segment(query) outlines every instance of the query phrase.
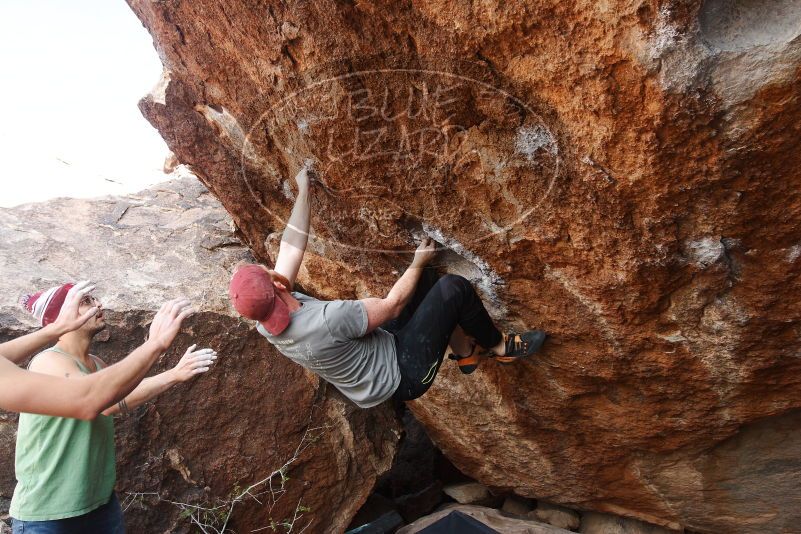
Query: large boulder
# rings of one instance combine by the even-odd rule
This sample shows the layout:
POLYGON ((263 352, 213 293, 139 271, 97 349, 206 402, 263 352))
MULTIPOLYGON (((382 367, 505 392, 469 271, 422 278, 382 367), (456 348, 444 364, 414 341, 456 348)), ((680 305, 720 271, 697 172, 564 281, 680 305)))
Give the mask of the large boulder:
MULTIPOLYGON (((391 467, 400 429, 390 406, 360 411, 323 382, 277 353, 248 323, 238 318, 227 301, 227 283, 234 263, 253 258, 234 235, 229 215, 195 178, 183 178, 134 195, 93 200, 58 200, 0 210, 0 338, 5 339, 29 331, 35 326, 15 302, 21 293, 71 279, 92 279, 107 311, 108 329, 97 336, 93 353, 115 362, 144 341, 149 321, 163 301, 182 295, 193 300, 200 311, 189 319, 170 351, 158 362, 154 373, 171 367, 190 343, 214 347, 221 355, 213 370, 191 382, 177 386, 126 416, 117 417, 118 491, 130 532, 162 532, 219 531, 228 520, 227 531, 245 532, 287 522, 311 532, 342 531, 365 500, 377 478, 391 467)), ((14 417, 0 414, 0 504, 13 493, 14 417)))
POLYGON ((428 394, 411 407, 440 448, 465 473, 487 485, 511 489, 523 496, 705 532, 799 531, 801 475, 800 387, 801 275, 801 97, 801 10, 797 1, 588 1, 382 2, 201 0, 186 2, 128 1, 151 35, 165 67, 162 81, 139 106, 182 163, 189 164, 228 210, 254 255, 269 262, 292 204, 292 175, 306 158, 314 159, 320 172, 314 199, 314 239, 301 280, 320 294, 341 296, 384 295, 404 267, 415 236, 427 234, 442 243, 441 267, 474 279, 498 322, 506 329, 545 327, 552 336, 541 357, 506 368, 490 362, 468 377, 447 366, 428 394))

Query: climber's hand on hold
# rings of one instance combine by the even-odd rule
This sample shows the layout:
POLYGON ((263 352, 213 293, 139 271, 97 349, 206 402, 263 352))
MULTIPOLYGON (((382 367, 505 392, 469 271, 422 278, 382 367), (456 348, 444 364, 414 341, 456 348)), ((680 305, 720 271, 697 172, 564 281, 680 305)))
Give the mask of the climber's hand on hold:
POLYGON ((310 187, 311 177, 314 173, 312 166, 313 162, 310 160, 306 160, 303 167, 300 170, 295 177, 296 182, 298 187, 299 193, 308 193, 310 187))
POLYGON ((428 237, 425 237, 415 251, 414 259, 412 263, 412 267, 424 267, 432 261, 436 254, 436 242, 432 239, 428 237))

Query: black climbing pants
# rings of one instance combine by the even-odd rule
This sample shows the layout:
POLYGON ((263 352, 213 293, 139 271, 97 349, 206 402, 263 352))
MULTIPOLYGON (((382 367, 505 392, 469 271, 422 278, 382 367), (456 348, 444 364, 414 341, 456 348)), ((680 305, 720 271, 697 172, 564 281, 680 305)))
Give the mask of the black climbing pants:
POLYGON ((405 401, 420 397, 429 389, 440 368, 452 333, 458 325, 482 347, 489 348, 496 346, 502 340, 502 335, 494 325, 476 292, 468 280, 461 276, 449 274, 438 279, 436 272, 431 269, 425 269, 414 294, 399 317, 381 326, 395 335, 397 357, 401 375, 401 382, 394 395, 395 399, 405 401))

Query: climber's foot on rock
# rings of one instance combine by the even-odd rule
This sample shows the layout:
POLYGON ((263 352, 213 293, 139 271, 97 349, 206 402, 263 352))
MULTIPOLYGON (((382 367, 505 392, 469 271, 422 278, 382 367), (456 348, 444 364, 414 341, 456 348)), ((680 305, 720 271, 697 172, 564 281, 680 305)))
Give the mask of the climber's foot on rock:
POLYGON ((456 361, 459 367, 459 370, 464 374, 470 374, 476 370, 479 364, 481 355, 483 349, 476 344, 474 344, 470 355, 464 356, 453 353, 449 354, 448 358, 456 361))
POLYGON ((520 334, 504 334, 503 344, 504 346, 504 354, 493 356, 500 363, 508 364, 519 359, 529 357, 538 351, 542 346, 547 335, 543 330, 533 330, 520 334))

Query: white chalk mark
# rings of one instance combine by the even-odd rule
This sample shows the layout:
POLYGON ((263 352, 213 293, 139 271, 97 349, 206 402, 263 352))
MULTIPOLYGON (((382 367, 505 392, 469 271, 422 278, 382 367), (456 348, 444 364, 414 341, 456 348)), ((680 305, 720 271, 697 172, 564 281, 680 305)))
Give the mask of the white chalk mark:
POLYGON ((547 128, 540 124, 532 126, 521 126, 517 131, 515 142, 515 148, 516 152, 525 156, 528 161, 532 162, 536 159, 538 151, 543 150, 552 155, 558 155, 558 145, 553 135, 547 128))

